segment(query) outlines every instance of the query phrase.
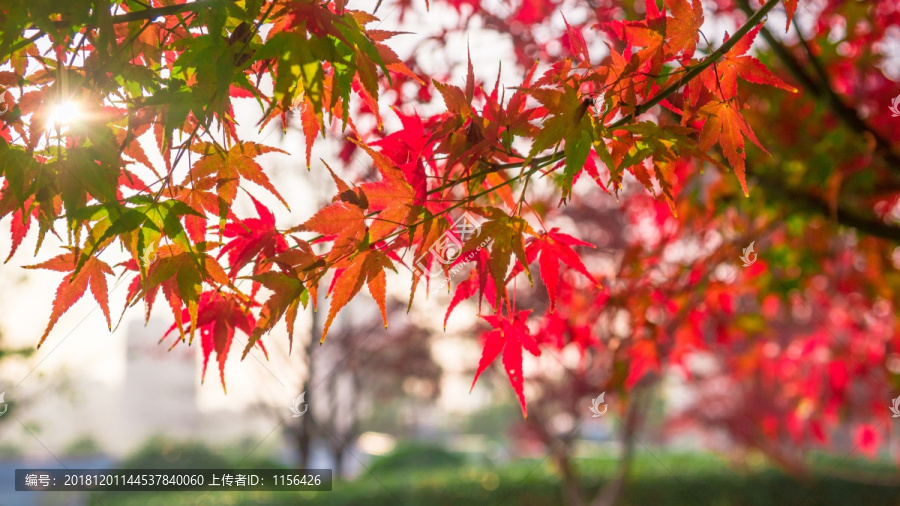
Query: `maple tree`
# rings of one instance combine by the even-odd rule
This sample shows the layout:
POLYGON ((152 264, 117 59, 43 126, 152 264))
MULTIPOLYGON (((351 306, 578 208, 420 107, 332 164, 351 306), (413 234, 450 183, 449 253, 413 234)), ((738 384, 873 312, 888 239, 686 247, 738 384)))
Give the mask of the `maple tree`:
MULTIPOLYGON (((884 71, 890 26, 900 15, 888 2, 828 2, 812 11, 795 0, 594 2, 531 0, 488 8, 479 0, 393 1, 399 22, 423 6, 455 11, 459 22, 436 41, 440 47, 401 58, 393 42, 401 33, 379 28, 386 6, 339 0, 199 0, 192 3, 78 0, 61 5, 22 3, 0 6, 0 86, 5 87, 0 148, 0 217, 11 215, 12 258, 31 229, 42 252, 48 232, 59 237, 66 252, 32 267, 64 272, 42 344, 62 314, 90 289, 111 327, 107 276, 132 276, 124 305, 152 307, 161 293, 173 315, 176 340, 190 345, 199 329, 206 364, 214 351, 225 387, 224 362, 238 330, 248 336, 244 355, 282 321, 291 337, 299 313, 329 298, 322 341, 338 313, 366 287, 387 326, 388 275, 411 280, 409 305, 442 280, 450 291, 447 315, 472 297, 487 327, 475 381, 498 356, 527 417, 523 350, 536 357, 574 345, 582 358, 581 391, 617 390, 624 400, 642 378, 668 367, 691 373, 687 357, 701 351, 722 356, 720 374, 749 386, 744 393, 758 412, 707 417, 755 446, 787 429, 793 441, 825 444, 849 404, 883 421, 891 387, 900 387, 900 368, 889 364, 899 344, 894 293, 899 283, 891 245, 900 239, 894 220, 900 187, 895 167, 900 157, 888 107, 896 87, 884 71), (259 104, 259 127, 288 124, 296 115, 305 141, 303 170, 328 171, 337 189, 329 205, 285 229, 276 227, 274 213, 257 199, 265 192, 290 208, 257 158, 285 152, 238 136, 234 104, 239 99, 259 104), (470 56, 444 46, 449 35, 477 24, 511 38, 518 80, 514 86, 479 80, 470 56), (589 208, 614 205, 631 230, 622 233, 614 269, 593 247, 589 208), (442 49, 464 67, 463 76, 427 74, 423 61, 442 49), (74 125, 54 124, 53 107, 72 101, 91 113, 74 125), (547 304, 518 304, 517 293, 537 279, 546 289, 547 304), (341 142, 336 159, 315 163, 312 148, 323 136, 341 142), (231 209, 242 190, 252 196, 256 217, 238 217, 231 209), (749 242, 758 241, 759 261, 738 270, 732 265, 749 242), (701 29, 710 16, 730 30, 718 45, 701 29), (846 393, 854 381, 870 386, 862 407, 846 393), (460 216, 479 221, 465 238, 455 233, 460 216), (372 170, 358 175, 348 167, 357 156, 371 161, 372 170), (765 21, 776 12, 786 20, 784 28, 765 21), (690 244, 700 245, 700 254, 676 253, 690 244), (793 377, 798 368, 808 369, 807 381, 793 377), (604 366, 602 382, 589 372, 604 366), (856 27, 834 36, 835 26, 856 27), (129 257, 116 265, 116 249, 129 257)), ((859 424, 860 445, 872 453, 882 432, 867 418, 859 424)))
MULTIPOLYGON (((333 329, 328 346, 322 347, 306 378, 303 390, 316 396, 306 398, 314 417, 301 417, 287 429, 295 441, 302 459, 298 467, 305 467, 309 463, 310 441, 314 436, 327 441, 334 461, 333 470, 337 476, 345 476, 344 457, 361 433, 372 428, 363 423, 367 414, 374 410, 395 415, 399 404, 398 397, 402 395, 416 398, 423 406, 429 405, 440 393, 442 370, 431 353, 431 346, 437 335, 407 320, 397 318, 406 311, 406 301, 389 297, 387 301, 388 316, 395 322, 388 328, 382 327, 382 317, 378 311, 369 310, 362 301, 352 301, 354 317, 333 329)), ((309 345, 319 347, 317 340, 309 345)), ((273 418, 281 418, 277 412, 273 418)))

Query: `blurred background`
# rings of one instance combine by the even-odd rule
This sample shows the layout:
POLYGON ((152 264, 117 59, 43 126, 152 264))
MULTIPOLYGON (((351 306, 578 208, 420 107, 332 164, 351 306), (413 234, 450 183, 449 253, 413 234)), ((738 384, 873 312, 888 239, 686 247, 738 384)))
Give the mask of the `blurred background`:
MULTIPOLYGON (((203 359, 198 348, 161 339, 173 322, 166 308, 122 308, 127 278, 111 285, 111 301, 122 317, 111 332, 94 300, 86 296, 61 318, 42 349, 36 350, 60 275, 20 268, 46 259, 30 259, 38 234, 27 236, 17 256, 0 268, 0 411, 0 505, 201 504, 441 505, 446 504, 658 504, 900 504, 899 450, 889 407, 896 396, 900 361, 896 345, 896 244, 840 227, 826 216, 811 217, 786 207, 794 197, 767 193, 767 175, 787 173, 821 182, 816 171, 791 160, 790 150, 805 144, 787 136, 765 113, 792 106, 779 92, 760 92, 753 127, 775 156, 749 155, 760 179, 750 181, 752 198, 736 204, 734 175, 706 172, 683 184, 678 220, 629 173, 618 196, 601 194, 587 177, 575 185, 573 202, 553 216, 552 224, 594 245, 582 258, 603 285, 594 292, 565 277, 559 288, 566 307, 540 330, 566 336, 566 342, 524 362, 529 415, 526 419, 501 367, 492 367, 472 386, 482 347, 478 304, 464 301, 444 322, 452 293, 468 272, 431 281, 408 310, 410 275, 405 270, 389 279, 389 328, 384 328, 374 302, 362 295, 340 313, 324 345, 319 346, 323 318, 307 310, 300 315, 291 346, 283 324, 264 338, 268 356, 256 348, 243 360, 231 352, 222 386, 214 363, 201 383, 203 359), (331 493, 16 493, 11 484, 15 468, 332 468, 336 480, 331 493), (653 326, 665 351, 628 341, 638 326, 653 326), (704 336, 707 346, 684 344, 695 335, 704 336), (855 340, 849 352, 843 348, 843 338, 855 340), (627 342, 631 366, 622 365, 627 342), (309 409, 294 417, 297 402, 309 409), (707 214, 713 196, 720 207, 707 214)), ((529 5, 546 5, 547 28, 530 35, 554 56, 565 50, 549 42, 564 26, 561 10, 574 25, 587 19, 576 2, 483 2, 480 17, 470 18, 475 2, 433 2, 429 13, 420 2, 384 2, 379 11, 386 29, 416 32, 397 38, 398 53, 417 54, 414 69, 464 82, 467 44, 478 79, 492 84, 501 62, 511 68, 530 51, 522 25, 511 22, 529 5)), ((294 227, 331 199, 335 187, 321 166, 302 171, 304 142, 299 123, 256 130, 257 104, 248 99, 236 108, 241 138, 283 148, 292 155, 267 154, 259 159, 292 210, 260 197, 275 212, 279 227, 294 227)), ((346 172, 366 174, 369 162, 337 131, 314 147, 313 159, 342 159, 346 172)), ((843 142, 852 136, 833 125, 815 163, 856 156, 843 142)), ((899 44, 896 30, 889 34, 879 75, 897 93, 899 44)), ((418 114, 442 111, 442 101, 402 83, 381 98, 387 104, 418 92, 418 114)), ((518 308, 545 309, 550 302, 539 278, 518 286, 518 308)), ((733 27, 708 10, 703 33, 717 42, 733 27)), ((821 1, 796 14, 806 28, 830 3, 821 1)), ((252 202, 242 194, 233 209, 240 216, 254 216, 252 202)), ((522 78, 512 69, 500 77, 511 90, 522 78)), ((643 2, 623 2, 626 15, 640 14, 643 2)), ((398 117, 384 117, 387 132, 403 129, 398 117)), ((3 233, 0 254, 5 259, 12 245, 3 233)), ((772 13, 772 24, 783 26, 784 15, 772 13)))

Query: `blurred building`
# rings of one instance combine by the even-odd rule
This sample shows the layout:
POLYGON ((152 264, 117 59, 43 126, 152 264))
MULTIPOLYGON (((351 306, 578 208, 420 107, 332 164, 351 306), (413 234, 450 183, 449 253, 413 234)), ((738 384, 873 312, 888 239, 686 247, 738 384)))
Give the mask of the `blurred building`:
POLYGON ((120 430, 117 445, 135 446, 154 434, 163 433, 172 438, 188 438, 196 435, 201 416, 197 403, 199 369, 196 358, 200 343, 195 341, 194 346, 188 346, 186 342, 172 346, 179 338, 175 329, 162 344, 159 340, 169 328, 161 319, 151 319, 146 326, 140 321, 132 321, 127 328, 125 381, 118 396, 120 400, 116 408, 120 426, 124 431, 120 430))
MULTIPOLYGON (((272 429, 272 420, 252 411, 235 416, 235 412, 201 408, 199 402, 201 356, 199 334, 191 347, 182 342, 172 348, 178 337, 174 332, 161 344, 160 339, 169 328, 164 319, 151 319, 145 327, 143 320, 127 324, 124 347, 124 376, 116 383, 103 382, 72 375, 60 380, 60 384, 48 389, 52 394, 30 399, 27 410, 22 412, 22 420, 29 425, 46 449, 36 444, 26 432, 20 432, 19 442, 26 454, 40 459, 49 458, 48 450, 61 456, 74 440, 91 438, 104 453, 114 457, 122 457, 132 452, 152 437, 159 435, 175 440, 192 440, 213 444, 226 444, 248 438, 260 438, 272 429)), ((212 363, 210 374, 216 381, 206 388, 216 388, 218 383, 216 366, 212 363)))

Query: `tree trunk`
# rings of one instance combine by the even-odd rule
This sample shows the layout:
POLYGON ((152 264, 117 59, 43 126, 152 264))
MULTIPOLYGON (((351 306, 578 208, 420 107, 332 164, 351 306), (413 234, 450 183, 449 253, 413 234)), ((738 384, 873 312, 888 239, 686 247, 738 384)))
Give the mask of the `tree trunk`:
POLYGON ((639 429, 643 411, 651 395, 648 386, 636 385, 632 393, 634 399, 628 408, 622 429, 622 455, 617 474, 613 480, 599 490, 597 495, 591 503, 591 506, 612 506, 617 502, 623 491, 633 459, 634 447, 636 439, 635 432, 639 429))
POLYGON ((334 475, 336 479, 344 478, 344 450, 342 446, 339 441, 337 445, 332 445, 332 450, 334 461, 334 475))
POLYGON ((564 442, 559 445, 560 450, 556 452, 555 458, 563 476, 563 487, 564 500, 568 506, 583 506, 583 502, 581 485, 581 481, 572 461, 570 449, 565 441, 564 442))
POLYGON ((547 447, 551 449, 551 455, 560 472, 562 480, 562 490, 564 501, 567 506, 583 506, 583 501, 580 478, 571 457, 571 449, 568 441, 554 437, 548 430, 546 421, 542 419, 540 414, 534 413, 528 418, 528 422, 536 429, 541 439, 547 447))
MULTIPOLYGON (((314 363, 312 359, 312 354, 320 340, 319 319, 316 311, 311 312, 311 324, 310 339, 306 346, 304 357, 306 364, 307 373, 302 382, 302 392, 306 392, 305 401, 311 411, 312 393, 309 388, 312 384, 314 369, 314 363)), ((295 442, 299 456, 299 466, 301 469, 309 467, 309 460, 313 435, 313 422, 311 418, 311 413, 306 413, 310 416, 300 416, 298 422, 298 428, 295 434, 295 442)))

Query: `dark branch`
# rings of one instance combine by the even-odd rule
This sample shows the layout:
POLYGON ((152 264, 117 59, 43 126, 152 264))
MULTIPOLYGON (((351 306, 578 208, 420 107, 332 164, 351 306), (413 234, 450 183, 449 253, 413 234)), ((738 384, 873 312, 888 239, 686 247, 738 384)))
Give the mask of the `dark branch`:
MULTIPOLYGON (((145 20, 151 20, 163 16, 168 16, 188 12, 194 12, 211 8, 213 4, 222 2, 223 0, 198 0, 194 2, 140 10, 112 16, 109 19, 112 24, 117 24, 145 20)), ((9 55, 32 43, 47 34, 41 30, 39 30, 29 38, 20 41, 12 46, 4 54, 0 56, 0 60, 4 60, 9 55)), ((52 23, 58 29, 65 29, 73 26, 71 21, 60 20, 52 23)), ((94 29, 98 27, 91 25, 84 25, 85 28, 94 29)), ((24 29, 27 30, 38 29, 32 26, 24 29)), ((235 0, 224 0, 232 3, 235 0)))
POLYGON ((824 198, 799 189, 787 187, 782 180, 756 175, 753 177, 761 183, 769 194, 778 195, 780 199, 799 211, 804 211, 832 218, 840 224, 857 230, 866 234, 900 243, 900 228, 888 224, 874 217, 865 215, 845 205, 838 203, 835 208, 824 198))
MULTIPOLYGON (((831 87, 826 71, 811 50, 798 29, 797 33, 811 63, 821 77, 821 82, 813 77, 787 47, 766 28, 762 27, 760 33, 777 56, 800 83, 805 88, 816 97, 825 101, 835 115, 854 131, 870 133, 876 142, 876 151, 887 163, 890 170, 900 174, 900 156, 895 152, 892 142, 885 137, 861 117, 856 109, 848 105, 831 87)), ((746 0, 739 0, 742 9, 748 13, 752 12, 746 0)))

